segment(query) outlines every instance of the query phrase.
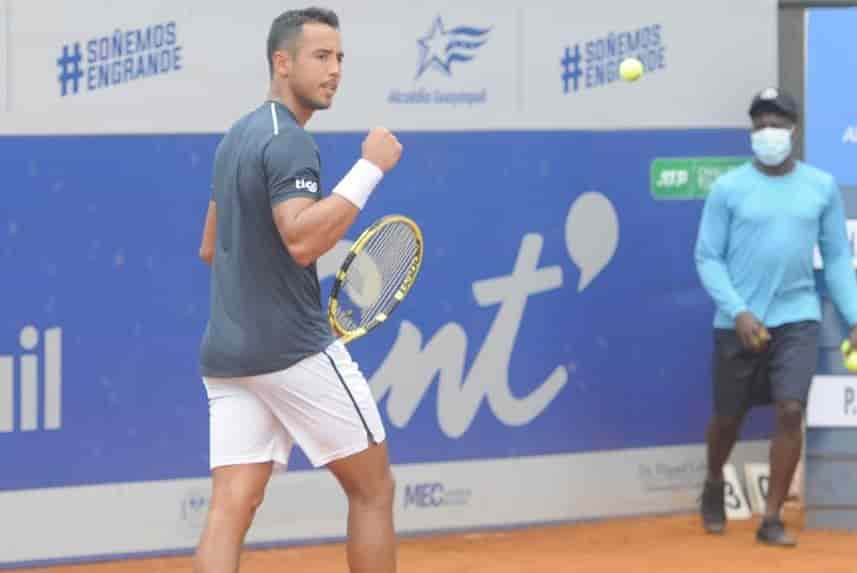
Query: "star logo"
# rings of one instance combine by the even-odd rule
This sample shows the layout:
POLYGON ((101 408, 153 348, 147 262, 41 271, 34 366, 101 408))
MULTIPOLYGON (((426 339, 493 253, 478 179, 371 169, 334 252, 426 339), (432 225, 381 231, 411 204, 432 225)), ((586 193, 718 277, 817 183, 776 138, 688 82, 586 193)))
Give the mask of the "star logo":
POLYGON ((472 27, 460 26, 446 31, 441 18, 438 14, 428 32, 417 41, 420 51, 419 60, 416 78, 420 77, 428 70, 432 68, 439 70, 448 76, 452 76, 451 67, 454 62, 466 62, 474 59, 479 48, 487 42, 487 38, 490 28, 482 29, 472 27))

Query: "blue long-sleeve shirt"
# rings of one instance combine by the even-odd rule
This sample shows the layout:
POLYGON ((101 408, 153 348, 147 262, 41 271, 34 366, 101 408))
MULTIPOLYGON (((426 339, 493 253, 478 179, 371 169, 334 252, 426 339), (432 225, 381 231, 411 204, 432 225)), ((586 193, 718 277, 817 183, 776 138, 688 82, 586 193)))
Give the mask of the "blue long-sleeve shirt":
POLYGON ((820 320, 821 310, 814 277, 813 248, 818 244, 824 263, 824 277, 833 302, 850 326, 857 324, 857 286, 840 192, 832 176, 798 161, 795 168, 784 176, 767 176, 749 162, 725 174, 714 183, 705 203, 695 250, 696 265, 703 285, 715 302, 717 309, 714 320, 715 328, 733 328, 736 315, 749 310, 768 327, 804 320, 820 320))

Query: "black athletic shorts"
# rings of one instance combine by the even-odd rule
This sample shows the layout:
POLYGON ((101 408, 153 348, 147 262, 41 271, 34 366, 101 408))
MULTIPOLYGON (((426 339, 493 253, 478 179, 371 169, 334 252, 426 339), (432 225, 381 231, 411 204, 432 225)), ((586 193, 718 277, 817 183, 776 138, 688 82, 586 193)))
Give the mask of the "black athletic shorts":
POLYGON ((817 369, 819 325, 818 321, 801 321, 768 329, 772 338, 765 351, 758 353, 744 348, 735 330, 731 329, 714 329, 713 377, 714 411, 719 416, 739 417, 754 406, 785 400, 796 400, 806 404, 811 383, 817 369))

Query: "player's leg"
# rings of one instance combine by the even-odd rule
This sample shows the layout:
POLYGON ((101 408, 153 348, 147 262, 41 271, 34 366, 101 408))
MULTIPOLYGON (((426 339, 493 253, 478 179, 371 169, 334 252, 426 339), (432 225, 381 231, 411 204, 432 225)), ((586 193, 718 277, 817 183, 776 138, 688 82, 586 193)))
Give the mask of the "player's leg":
POLYGON ((262 502, 264 492, 272 471, 272 462, 246 464, 216 467, 213 471, 213 487, 211 500, 205 527, 194 558, 193 569, 195 573, 233 573, 238 571, 240 554, 245 535, 251 524, 256 510, 262 502))
POLYGON ((719 534, 724 532, 726 524, 725 503, 725 482, 723 478, 723 468, 730 455, 738 436, 743 415, 739 414, 729 416, 715 414, 710 421, 706 434, 708 471, 700 500, 700 511, 704 528, 707 533, 719 534))
POLYGON ((286 464, 291 443, 291 438, 264 402, 251 392, 252 387, 236 380, 208 379, 205 383, 209 398, 210 426, 210 451, 213 482, 212 494, 206 522, 194 560, 194 572, 199 573, 232 573, 238 571, 241 547, 256 510, 261 503, 272 471, 272 461, 286 464))
POLYGON ((331 462, 327 466, 338 480, 347 496, 349 505, 347 530, 348 534, 348 556, 349 570, 353 573, 393 573, 396 569, 396 545, 393 518, 393 506, 395 486, 389 464, 386 444, 382 443, 371 447, 357 454, 331 462))
POLYGON ((723 468, 729 457, 738 438, 744 417, 752 401, 754 385, 764 367, 765 356, 754 353, 744 348, 735 330, 716 329, 714 333, 714 347, 712 359, 712 381, 713 415, 706 430, 707 454, 707 477, 709 481, 723 483, 723 468))
POLYGON ((337 341, 324 352, 309 357, 282 372, 261 376, 258 390, 315 467, 327 466, 342 485, 348 499, 348 559, 351 572, 392 573, 395 569, 395 540, 393 522, 394 483, 388 460, 384 429, 369 385, 343 345, 337 341))
POLYGON ((813 321, 784 325, 774 330, 771 345, 771 381, 776 407, 776 422, 774 436, 771 443, 769 484, 766 502, 766 513, 757 535, 760 541, 781 546, 791 546, 795 544, 794 539, 786 533, 781 518, 781 511, 799 460, 803 443, 803 416, 811 382, 817 368, 819 323, 813 321))
POLYGON ((723 468, 730 455, 739 436, 740 428, 749 405, 754 381, 758 376, 763 363, 764 357, 751 353, 744 349, 736 333, 731 330, 716 329, 714 335, 714 350, 712 360, 712 384, 714 412, 706 431, 707 459, 707 474, 700 502, 700 510, 705 530, 710 533, 723 533, 726 522, 724 503, 725 487, 723 476, 723 468))
POLYGON ((775 433, 771 443, 770 454, 770 471, 768 493, 766 503, 766 518, 778 518, 789 489, 801 453, 803 438, 802 432, 803 404, 796 400, 783 400, 776 403, 776 418, 775 433))
POLYGON ((737 441, 744 416, 743 412, 729 415, 721 414, 713 414, 706 431, 708 480, 719 483, 723 483, 723 469, 737 441))

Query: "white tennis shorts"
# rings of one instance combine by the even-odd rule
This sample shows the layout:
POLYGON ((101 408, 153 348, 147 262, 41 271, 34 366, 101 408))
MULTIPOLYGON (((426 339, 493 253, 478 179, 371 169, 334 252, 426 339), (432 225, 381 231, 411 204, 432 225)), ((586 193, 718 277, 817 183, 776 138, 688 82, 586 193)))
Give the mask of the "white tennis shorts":
POLYGON ((291 447, 296 443, 316 468, 365 450, 373 443, 381 443, 386 437, 376 404, 368 384, 343 344, 337 340, 323 352, 308 357, 284 370, 260 375, 235 378, 203 378, 209 401, 210 423, 210 467, 272 461, 286 467, 291 447))

